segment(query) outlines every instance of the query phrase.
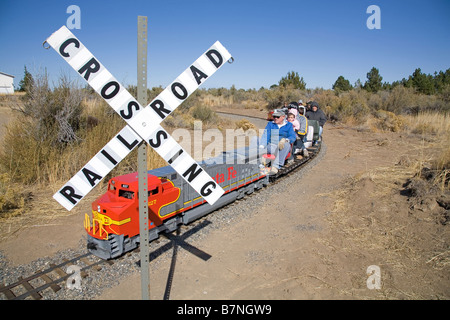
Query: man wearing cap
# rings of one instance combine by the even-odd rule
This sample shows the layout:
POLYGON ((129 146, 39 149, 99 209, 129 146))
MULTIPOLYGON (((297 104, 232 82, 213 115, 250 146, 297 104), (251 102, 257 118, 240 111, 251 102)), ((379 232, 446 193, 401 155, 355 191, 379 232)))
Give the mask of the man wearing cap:
POLYGON ((273 114, 273 120, 266 125, 264 132, 260 140, 260 148, 267 148, 267 152, 276 156, 270 172, 272 174, 276 174, 280 168, 284 165, 285 160, 291 148, 291 144, 296 141, 296 135, 292 125, 290 122, 286 121, 286 114, 282 110, 276 109, 273 114))

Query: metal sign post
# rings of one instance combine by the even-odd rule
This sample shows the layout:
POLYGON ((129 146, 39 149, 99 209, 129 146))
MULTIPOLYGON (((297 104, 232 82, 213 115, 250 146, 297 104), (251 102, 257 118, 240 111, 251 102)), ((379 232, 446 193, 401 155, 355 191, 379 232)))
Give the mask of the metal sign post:
MULTIPOLYGON (((139 190, 139 214, 140 236, 140 256, 141 278, 141 284, 142 300, 150 300, 149 264, 149 235, 148 200, 148 186, 147 145, 145 142, 141 142, 138 148, 138 168, 139 190)), ((147 17, 143 16, 138 16, 137 74, 137 96, 138 102, 144 106, 147 102, 147 42, 148 37, 147 30, 147 17)))

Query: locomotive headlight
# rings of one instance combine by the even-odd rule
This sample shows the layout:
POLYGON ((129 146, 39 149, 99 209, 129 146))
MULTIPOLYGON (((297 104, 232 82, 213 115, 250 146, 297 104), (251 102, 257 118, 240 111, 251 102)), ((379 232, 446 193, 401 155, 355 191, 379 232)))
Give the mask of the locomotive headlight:
POLYGON ((101 212, 100 205, 97 206, 97 211, 100 213, 101 212))

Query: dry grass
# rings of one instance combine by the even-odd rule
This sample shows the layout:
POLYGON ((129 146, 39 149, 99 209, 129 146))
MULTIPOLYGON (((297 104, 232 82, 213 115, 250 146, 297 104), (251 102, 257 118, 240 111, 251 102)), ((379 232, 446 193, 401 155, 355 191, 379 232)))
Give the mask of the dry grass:
POLYGON ((440 170, 443 175, 447 174, 447 180, 443 182, 442 175, 436 174, 434 178, 427 179, 423 173, 436 169, 431 166, 436 157, 426 153, 426 144, 419 144, 416 148, 418 152, 413 159, 401 158, 397 165, 390 167, 379 167, 359 174, 351 178, 339 189, 326 195, 335 198, 334 209, 327 219, 330 233, 317 241, 339 256, 348 256, 355 267, 343 270, 335 258, 333 269, 340 274, 345 274, 356 281, 345 289, 352 294, 366 282, 361 275, 360 269, 373 264, 380 266, 382 273, 382 289, 377 291, 375 295, 369 295, 364 298, 391 299, 446 299, 450 297, 446 278, 450 265, 450 232, 446 210, 438 205, 436 200, 443 196, 449 197, 448 178, 448 170, 440 170), (414 195, 407 196, 409 187, 415 188, 414 195), (410 186, 405 185, 409 180, 410 186))
MULTIPOLYGON (((421 217, 420 220, 401 208, 401 199, 392 200, 399 195, 394 195, 393 190, 398 190, 402 182, 411 175, 413 170, 409 169, 394 170, 390 168, 379 168, 354 179, 335 194, 337 199, 333 213, 327 218, 331 231, 331 237, 320 240, 323 244, 337 253, 348 255, 352 260, 352 264, 360 267, 355 270, 340 270, 351 278, 359 277, 355 283, 347 289, 350 292, 365 282, 359 270, 373 264, 380 266, 382 273, 382 289, 377 292, 376 298, 389 299, 447 299, 445 288, 445 275, 450 265, 449 238, 449 232, 448 227, 437 225, 432 216, 421 217), (362 195, 367 188, 373 188, 373 193, 362 195), (354 201, 356 195, 366 203, 364 204, 354 201)), ((335 266, 335 271, 339 272, 339 268, 335 266)))
POLYGON ((450 177, 450 114, 422 113, 414 117, 405 117, 407 129, 408 133, 419 135, 423 141, 429 142, 421 149, 422 155, 422 161, 419 161, 417 172, 421 172, 421 171, 425 164, 433 171, 436 173, 434 180, 434 183, 441 186, 441 190, 450 189, 448 184, 450 177), (425 153, 429 157, 425 160, 425 153))
POLYGON ((352 117, 347 119, 346 124, 352 126, 360 128, 365 128, 373 132, 397 132, 417 137, 417 144, 413 147, 421 157, 415 164, 417 174, 419 174, 425 165, 438 173, 436 178, 439 184, 443 185, 448 181, 450 166, 450 114, 445 114, 425 112, 417 115, 404 115, 400 116, 388 111, 378 111, 375 116, 368 117, 365 123, 362 124, 352 117))
POLYGON ((209 107, 222 106, 229 106, 233 105, 233 97, 231 96, 225 97, 221 95, 220 96, 206 95, 202 98, 202 104, 209 107))
MULTIPOLYGON (((379 167, 372 170, 363 172, 349 179, 345 185, 328 195, 335 199, 334 210, 326 219, 330 228, 329 236, 318 240, 326 248, 338 255, 350 256, 355 269, 341 269, 340 265, 333 265, 333 270, 340 274, 346 274, 353 282, 345 291, 355 295, 355 289, 361 289, 365 280, 360 273, 360 269, 372 264, 380 266, 382 273, 382 289, 363 298, 394 299, 448 299, 450 295, 448 291, 448 273, 450 266, 450 236, 448 210, 440 206, 437 201, 450 198, 450 120, 448 115, 432 113, 420 113, 416 116, 406 115, 396 120, 398 116, 388 113, 384 119, 387 123, 384 130, 379 126, 371 127, 374 123, 381 121, 383 117, 371 119, 366 124, 372 131, 393 131, 391 125, 402 124, 397 126, 399 134, 406 135, 416 139, 417 143, 410 146, 410 156, 402 155, 396 166, 388 167, 379 167)), ((324 261, 333 261, 323 256, 324 261)), ((332 280, 326 280, 332 285, 332 280)))
POLYGON ((416 116, 404 116, 405 121, 408 128, 411 132, 416 134, 437 135, 447 135, 447 142, 450 132, 450 114, 432 113, 427 113, 420 113, 416 116))
POLYGON ((373 116, 367 117, 367 123, 372 132, 381 132, 385 131, 392 132, 397 132, 402 131, 405 127, 405 121, 403 116, 400 116, 388 111, 378 110, 373 116))
POLYGON ((11 181, 11 177, 6 173, 0 175, 0 212, 4 212, 8 217, 18 215, 22 213, 24 209, 25 203, 25 194, 23 190, 18 185, 11 181))
MULTIPOLYGON (((39 188, 39 189, 28 187, 27 194, 32 200, 25 203, 25 206, 19 211, 9 211, 5 212, 0 215, 0 241, 4 241, 15 237, 14 235, 28 228, 56 225, 62 225, 68 222, 64 219, 71 215, 76 215, 81 216, 88 212, 90 208, 88 208, 89 204, 102 193, 103 189, 98 185, 92 192, 85 197, 85 204, 74 208, 70 213, 51 198, 53 193, 47 188, 39 188)), ((21 192, 24 191, 22 187, 21 192)))

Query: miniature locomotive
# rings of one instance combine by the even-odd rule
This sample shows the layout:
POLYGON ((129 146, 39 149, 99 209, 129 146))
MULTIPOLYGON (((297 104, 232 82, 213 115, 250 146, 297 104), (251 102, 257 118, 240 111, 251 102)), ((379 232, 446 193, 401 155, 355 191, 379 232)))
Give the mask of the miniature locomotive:
MULTIPOLYGON (((220 156, 202 161, 199 166, 208 173, 225 191, 224 195, 213 205, 208 204, 172 167, 167 166, 148 171, 148 204, 150 225, 149 230, 149 241, 156 240, 161 232, 171 232, 177 229, 180 224, 187 224, 204 216, 209 213, 268 185, 272 181, 298 167, 312 158, 319 152, 320 142, 318 147, 313 148, 309 158, 297 159, 287 165, 274 176, 268 176, 262 168, 260 151, 252 146, 224 152, 220 156)), ((103 259, 112 259, 120 256, 124 253, 134 249, 139 245, 139 216, 138 177, 137 172, 111 178, 108 183, 107 192, 92 202, 92 216, 86 214, 84 226, 88 234, 88 242, 87 246, 90 252, 103 259)), ((311 130, 310 140, 312 138, 313 126, 311 130)))

